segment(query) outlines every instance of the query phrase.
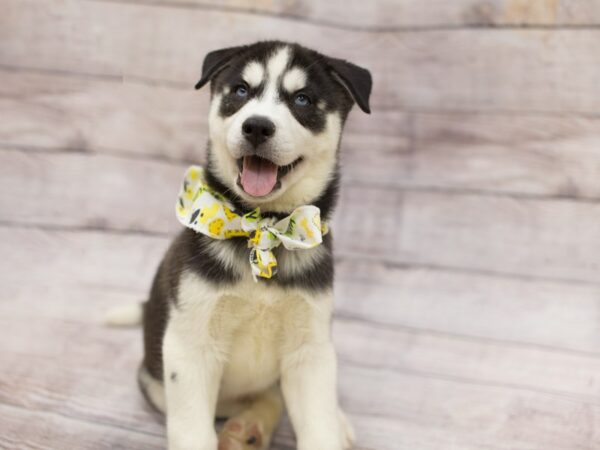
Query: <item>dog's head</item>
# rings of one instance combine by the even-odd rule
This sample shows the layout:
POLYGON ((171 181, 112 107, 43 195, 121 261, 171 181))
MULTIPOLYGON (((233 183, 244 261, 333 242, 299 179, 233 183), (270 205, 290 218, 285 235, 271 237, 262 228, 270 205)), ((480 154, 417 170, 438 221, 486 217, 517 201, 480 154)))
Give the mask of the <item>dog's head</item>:
POLYGON ((201 78, 196 88, 211 82, 211 104, 209 116, 209 170, 215 178, 248 207, 261 206, 264 210, 287 212, 298 206, 314 202, 337 182, 337 167, 338 149, 343 125, 355 101, 363 111, 369 113, 369 97, 372 83, 369 71, 345 61, 328 57, 298 45, 279 42, 260 42, 252 45, 224 49, 211 52, 205 57, 201 78))

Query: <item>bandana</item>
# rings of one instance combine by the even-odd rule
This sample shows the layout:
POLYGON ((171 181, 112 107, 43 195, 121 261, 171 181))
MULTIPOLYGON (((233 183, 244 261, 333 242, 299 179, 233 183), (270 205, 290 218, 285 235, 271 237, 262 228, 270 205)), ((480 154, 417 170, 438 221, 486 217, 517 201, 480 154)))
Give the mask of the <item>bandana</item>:
POLYGON ((296 208, 290 215, 279 221, 272 217, 261 217, 260 207, 244 215, 238 214, 226 197, 210 188, 205 180, 203 167, 193 165, 187 169, 178 198, 176 209, 177 218, 186 227, 215 239, 221 240, 242 237, 248 238, 248 245, 250 249, 249 260, 254 280, 260 277, 270 279, 277 271, 277 261, 272 250, 280 245, 288 250, 307 249, 313 248, 322 243, 322 236, 327 233, 326 225, 321 223, 319 207, 307 205, 296 208))

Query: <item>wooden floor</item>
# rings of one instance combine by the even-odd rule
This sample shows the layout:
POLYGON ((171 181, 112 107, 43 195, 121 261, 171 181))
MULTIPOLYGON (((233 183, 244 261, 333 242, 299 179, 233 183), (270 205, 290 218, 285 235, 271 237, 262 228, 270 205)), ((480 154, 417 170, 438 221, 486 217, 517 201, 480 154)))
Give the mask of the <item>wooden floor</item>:
MULTIPOLYGON (((164 422, 144 404, 133 376, 141 356, 141 331, 103 328, 102 313, 111 306, 144 300, 155 268, 178 225, 171 208, 183 170, 191 162, 203 161, 209 94, 193 90, 206 51, 268 37, 295 40, 370 68, 375 78, 371 117, 353 111, 343 141, 344 179, 341 203, 334 225, 338 271, 334 336, 340 359, 340 398, 358 432, 358 449, 367 450, 591 450, 600 448, 600 6, 599 0, 378 0, 374 1, 118 0, 0 0, 0 449, 164 449, 164 422)), ((279 429, 273 449, 294 449, 294 436, 287 420, 279 429)))

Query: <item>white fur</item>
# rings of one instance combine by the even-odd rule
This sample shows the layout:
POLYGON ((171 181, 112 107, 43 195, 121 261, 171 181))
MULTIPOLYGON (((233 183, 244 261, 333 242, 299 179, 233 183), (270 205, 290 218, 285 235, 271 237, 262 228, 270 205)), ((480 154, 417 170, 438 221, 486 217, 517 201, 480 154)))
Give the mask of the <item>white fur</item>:
POLYGON ((223 93, 217 93, 212 100, 209 115, 209 131, 212 147, 213 166, 219 177, 230 189, 249 202, 276 211, 286 211, 300 204, 306 204, 313 200, 322 192, 335 168, 337 150, 342 129, 341 117, 335 111, 327 115, 325 130, 318 134, 314 134, 302 126, 295 118, 287 106, 280 101, 277 90, 289 62, 290 54, 290 47, 280 47, 267 62, 265 90, 260 98, 253 98, 231 117, 222 118, 219 113, 223 93), (272 140, 274 152, 272 159, 277 165, 288 165, 300 157, 305 159, 281 180, 281 188, 262 198, 249 197, 236 183, 239 172, 237 161, 243 155, 242 146, 244 139, 241 130, 243 122, 252 115, 262 115, 272 120, 276 127, 276 132, 272 140))
POLYGON ((282 84, 284 88, 287 92, 292 93, 296 92, 300 90, 306 86, 307 77, 305 71, 298 67, 293 67, 284 74, 282 84))
POLYGON ((242 77, 247 84, 252 87, 257 87, 262 83, 264 76, 265 71, 263 65, 256 61, 252 61, 246 65, 242 73, 242 77))
MULTIPOLYGON (((253 282, 247 259, 240 259, 229 246, 217 240, 208 247, 213 256, 240 276, 242 281, 235 284, 215 287, 193 273, 183 273, 179 282, 177 304, 171 308, 163 343, 164 376, 169 444, 170 449, 217 450, 217 439, 213 426, 214 415, 246 396, 270 390, 279 380, 289 415, 296 432, 299 450, 341 450, 349 447, 353 438, 352 430, 339 410, 336 389, 336 359, 330 336, 330 324, 333 304, 331 292, 313 293, 299 289, 280 288, 275 284, 253 282)), ((277 49, 264 65, 249 63, 241 74, 248 84, 264 82, 265 88, 260 98, 251 99, 234 115, 224 118, 219 113, 224 91, 215 93, 209 112, 212 167, 227 187, 249 202, 277 211, 287 211, 312 201, 322 193, 335 169, 336 155, 342 128, 341 117, 336 113, 329 113, 324 132, 314 134, 300 124, 278 96, 279 87, 294 89, 306 82, 306 74, 299 69, 287 71, 292 49, 284 46, 277 49), (280 165, 289 164, 302 155, 303 161, 283 178, 281 188, 265 198, 251 198, 235 184, 239 171, 236 160, 242 156, 241 124, 252 115, 266 115, 277 127, 272 140, 274 148, 273 161, 280 165)), ((324 247, 317 247, 311 250, 285 251, 279 257, 279 276, 300 273, 323 256, 324 247)), ((149 396, 161 399, 156 386, 140 378, 149 396)))
POLYGON ((339 414, 336 390, 336 362, 329 331, 332 309, 332 294, 327 292, 314 296, 300 290, 289 290, 253 281, 248 269, 242 282, 230 287, 216 288, 192 273, 182 274, 178 291, 177 307, 172 308, 163 346, 165 367, 164 376, 166 390, 169 443, 171 449, 216 449, 216 437, 213 427, 213 420, 218 406, 247 395, 267 390, 281 378, 283 393, 290 416, 298 436, 298 449, 342 450, 346 437, 339 414))
POLYGON ((171 308, 163 342, 164 378, 167 409, 167 429, 170 450, 215 450, 217 446, 217 438, 213 425, 219 386, 226 357, 226 337, 214 339, 210 329, 211 314, 217 305, 218 293, 194 274, 182 274, 178 289, 177 306, 171 308))
POLYGON ((291 55, 291 51, 288 46, 284 46, 277 49, 268 61, 267 64, 267 69, 269 81, 270 82, 269 89, 277 89, 277 85, 276 83, 283 73, 287 66, 291 55))
POLYGON ((106 312, 104 318, 104 322, 106 325, 118 327, 132 326, 136 326, 141 323, 143 311, 142 304, 130 304, 115 307, 106 312))
POLYGON ((223 266, 234 271, 236 274, 241 276, 247 269, 249 264, 247 259, 239 257, 236 253, 232 251, 229 245, 218 240, 214 240, 207 243, 207 248, 213 257, 219 260, 223 266))
POLYGON ((147 369, 143 365, 138 372, 138 380, 142 388, 153 406, 161 412, 166 414, 166 402, 163 384, 150 375, 147 369))

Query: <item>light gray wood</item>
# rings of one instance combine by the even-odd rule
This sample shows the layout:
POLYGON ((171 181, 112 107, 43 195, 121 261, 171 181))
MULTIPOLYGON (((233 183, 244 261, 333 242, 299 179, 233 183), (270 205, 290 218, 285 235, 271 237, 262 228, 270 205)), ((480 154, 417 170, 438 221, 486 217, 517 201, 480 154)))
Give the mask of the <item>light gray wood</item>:
POLYGON ((62 414, 58 414, 13 407, 0 403, 0 416, 3 420, 0 424, 0 447, 7 449, 26 449, 31 450, 66 449, 97 450, 104 449, 108 450, 121 449, 164 449, 164 437, 138 433, 133 430, 103 425, 66 417, 62 414))
MULTIPOLYGON (((435 448, 443 442, 454 442, 461 448, 536 448, 567 449, 568 445, 589 446, 594 442, 593 425, 584 423, 576 429, 557 425, 572 422, 596 411, 597 405, 565 395, 534 391, 515 386, 489 385, 483 382, 466 383, 453 377, 424 376, 411 368, 405 373, 377 364, 372 365, 373 355, 354 366, 343 360, 340 369, 340 385, 342 402, 356 423, 360 434, 358 450, 372 448, 384 449, 411 448, 410 442, 424 441, 421 448, 435 448), (509 418, 530 431, 524 434, 504 435, 502 425, 509 418), (487 419, 488 427, 481 427, 481 414, 487 419), (549 428, 555 429, 550 437, 542 431, 549 428), (376 417, 376 433, 370 426, 376 417), (423 439, 426 428, 428 439, 423 439), (399 404, 403 413, 399 416, 399 404)), ((42 360, 37 371, 26 371, 37 358, 3 352, 3 357, 13 368, 14 377, 2 385, 2 396, 11 395, 18 408, 37 408, 69 418, 81 417, 85 423, 102 423, 106 428, 117 426, 134 432, 129 434, 129 439, 135 440, 138 434, 160 436, 162 428, 142 405, 134 383, 123 384, 123 379, 133 372, 130 362, 123 366, 121 361, 131 361, 131 348, 132 334, 115 330, 109 333, 92 324, 66 324, 40 320, 31 329, 33 336, 37 336, 36 329, 64 329, 62 336, 77 335, 78 339, 57 357, 42 360), (85 352, 101 357, 111 354, 111 372, 99 374, 96 366, 89 369, 78 354, 85 352), (51 386, 46 385, 48 379, 55 380, 51 386)), ((18 337, 26 328, 18 321, 2 325, 18 337)), ((289 444, 289 428, 285 426, 279 439, 289 444)), ((362 342, 376 337, 367 328, 362 342)), ((374 340, 373 347, 378 348, 386 344, 374 340)), ((362 331, 355 328, 347 331, 355 334, 362 331)), ((289 448, 278 445, 274 448, 289 448)))
POLYGON ((173 232, 179 229, 178 222, 174 218, 175 203, 186 166, 185 164, 171 164, 153 160, 125 159, 109 155, 89 155, 73 153, 33 154, 26 151, 0 151, 1 190, 0 199, 0 219, 14 223, 41 224, 95 228, 110 228, 162 233, 173 232), (170 209, 162 205, 174 205, 170 209), (114 224, 115 217, 119 224, 114 224))
MULTIPOLYGON (((24 309, 33 307, 31 301, 14 309, 10 319, 0 318, 0 324, 12 339, 0 342, 0 351, 7 366, 4 385, 0 388, 0 400, 22 407, 33 406, 71 411, 73 416, 130 428, 149 433, 156 431, 152 423, 147 423, 143 401, 135 388, 135 371, 141 357, 140 330, 104 330, 100 320, 104 310, 111 304, 130 303, 140 299, 128 294, 112 295, 88 287, 71 289, 62 299, 51 290, 49 296, 40 287, 35 294, 56 307, 39 306, 33 322, 24 309), (85 297, 88 308, 80 310, 77 318, 67 304, 76 302, 85 297), (94 386, 109 384, 100 390, 112 397, 109 401, 103 396, 96 396, 94 386), (109 359, 111 369, 109 374, 97 374, 96 369, 105 366, 109 359), (68 317, 47 317, 48 312, 62 312, 68 317), (56 339, 43 339, 48 332, 56 333, 56 339), (38 392, 39 385, 50 391, 41 396, 38 392), (36 374, 29 375, 30 367, 37 364, 36 374)), ((385 328, 356 314, 356 319, 335 318, 333 335, 343 371, 350 367, 367 368, 375 372, 384 371, 431 380, 445 380, 456 384, 488 386, 492 389, 518 390, 533 393, 563 397, 572 401, 586 403, 600 394, 598 384, 600 357, 559 350, 550 350, 533 346, 439 334, 426 330, 385 328)), ((387 405, 381 394, 373 398, 379 406, 387 405)), ((351 389, 342 393, 349 398, 355 396, 351 389)))
POLYGON ((336 289, 336 311, 341 317, 368 320, 387 329, 418 330, 448 337, 485 339, 491 343, 498 341, 518 347, 529 344, 548 350, 570 350, 587 354, 599 354, 597 321, 588 319, 597 316, 600 305, 600 292, 597 286, 506 278, 488 275, 412 267, 395 267, 379 262, 358 262, 353 258, 340 257, 336 268, 339 282, 336 289))
POLYGON ((55 74, 51 75, 0 69, 0 116, 11 118, 0 122, 0 143, 5 146, 12 144, 27 148, 110 153, 152 158, 193 161, 203 154, 206 142, 207 118, 209 99, 207 90, 195 91, 192 86, 186 87, 153 86, 55 74))
MULTIPOLYGON (((184 5, 190 8, 203 8, 209 5, 217 9, 246 11, 261 14, 273 14, 355 30, 379 30, 385 28, 417 28, 485 25, 506 26, 540 25, 551 26, 580 25, 594 26, 600 24, 600 5, 593 0, 456 0, 449 1, 439 0, 377 0, 368 2, 357 0, 312 1, 294 2, 279 0, 267 2, 257 2, 249 0, 235 0, 217 1, 191 0, 184 5)), ((161 4, 181 4, 176 0, 163 0, 161 4)))
MULTIPOLYGON (((476 190, 514 194, 548 195, 560 197, 598 199, 600 194, 600 119, 569 115, 553 116, 519 115, 498 116, 475 114, 418 114, 414 120, 414 152, 409 156, 410 173, 407 177, 417 186, 434 186, 442 190, 455 189, 476 190)), ((391 182, 390 169, 375 174, 373 178, 380 178, 383 174, 391 182)))
MULTIPOLYGON (((357 255, 371 259, 472 271, 482 271, 515 276, 530 276, 597 283, 597 256, 600 249, 600 230, 597 226, 600 204, 594 203, 471 195, 457 195, 440 192, 394 191, 384 188, 349 184, 342 188, 340 207, 333 223, 340 254, 357 255)), ((103 228, 160 233, 173 232, 179 228, 171 208, 163 206, 173 204, 184 167, 156 161, 123 160, 113 156, 97 155, 93 157, 77 154, 32 154, 22 151, 1 151, 0 156, 0 211, 6 211, 4 220, 18 224, 103 228)))
POLYGON ((594 23, 596 26, 600 21, 600 3, 594 0, 587 1, 565 0, 559 0, 559 8, 561 19, 566 22, 574 24, 579 23, 594 23))
POLYGON ((600 94, 597 87, 600 76, 600 52, 596 52, 600 29, 529 30, 475 29, 444 30, 427 32, 394 32, 360 33, 295 22, 293 28, 280 18, 219 11, 160 7, 109 2, 49 1, 43 3, 19 0, 6 0, 5 25, 0 28, 0 53, 4 65, 73 72, 128 81, 165 82, 191 87, 198 78, 203 57, 209 50, 267 38, 295 40, 333 55, 346 58, 371 69, 374 75, 373 109, 405 108, 418 111, 428 110, 539 111, 595 113, 600 107, 600 94), (29 31, 36 28, 35 36, 29 31))
MULTIPOLYGON (((536 429, 556 426, 559 421, 570 421, 598 408, 586 400, 597 384, 588 378, 597 376, 600 359, 538 350, 513 349, 499 344, 455 342, 415 333, 410 336, 351 321, 337 320, 333 330, 341 361, 340 372, 342 401, 361 431, 358 449, 379 448, 383 449, 410 448, 410 442, 423 440, 425 428, 430 429, 422 448, 434 448, 442 442, 453 441, 462 448, 495 448, 501 435, 502 448, 530 447, 539 444, 553 449, 566 448, 568 444, 589 445, 594 441, 588 424, 581 434, 564 426, 548 437, 536 429), (533 431, 526 435, 503 436, 492 423, 502 424, 507 416, 533 431), (489 427, 481 428, 477 410, 486 411, 489 427), (460 422, 462 427, 449 431, 448 425, 460 422), (529 386, 518 385, 518 378, 528 380, 529 386), (579 368, 576 374, 567 369, 575 366, 579 368), (376 433, 371 426, 376 417, 376 433), (522 410, 521 402, 531 405, 522 410)), ((87 315, 81 308, 79 319, 45 318, 44 310, 57 311, 52 296, 34 312, 35 321, 18 313, 9 320, 0 315, 1 328, 14 339, 1 341, 0 353, 9 368, 0 384, 0 402, 10 403, 13 407, 47 411, 70 419, 133 431, 128 438, 136 442, 138 434, 160 436, 162 432, 160 420, 152 417, 137 391, 133 378, 140 351, 138 330, 107 330, 102 328, 94 311, 110 299, 110 292, 87 287, 76 291, 65 282, 64 307, 86 291, 87 315), (110 371, 97 370, 107 364, 108 356, 110 371), (50 332, 55 339, 43 339, 50 332), (31 364, 36 364, 37 370, 30 371, 31 364)), ((277 442, 291 443, 289 427, 284 427, 277 442)), ((29 296, 29 308, 36 296, 29 296)), ((51 441, 55 449, 58 441, 51 441)))
POLYGON ((526 277, 550 278, 598 283, 597 255, 600 248, 600 230, 597 226, 597 218, 600 213, 600 205, 556 200, 545 201, 517 198, 508 198, 417 192, 394 192, 381 188, 346 187, 342 192, 337 231, 337 244, 345 253, 367 258, 371 255, 375 261, 381 258, 397 263, 406 263, 526 277))
MULTIPOLYGON (((498 115, 437 113, 414 114, 393 111, 375 111, 370 117, 355 111, 351 114, 342 142, 345 181, 414 189, 435 189, 600 199, 600 119, 580 116, 498 115)), ((0 144, 6 148, 77 151, 181 161, 198 161, 203 159, 207 130, 208 97, 206 91, 196 92, 191 89, 133 84, 0 70, 0 115, 11 119, 0 122, 0 144)))
MULTIPOLYGON (((600 282, 598 278, 600 171, 600 52, 600 2, 593 0, 459 0, 291 1, 109 0, 4 0, 0 17, 0 338, 0 447, 43 449, 165 448, 164 421, 150 411, 137 389, 134 375, 142 353, 140 329, 109 329, 102 326, 103 312, 112 306, 144 301, 157 265, 178 227, 171 206, 186 164, 203 160, 209 90, 193 91, 205 53, 216 48, 266 38, 293 39, 368 67, 374 74, 373 116, 352 112, 343 143, 344 180, 341 205, 334 221, 337 271, 333 336, 339 356, 340 398, 359 434, 357 450, 592 450, 600 446, 600 282)), ((276 433, 273 450, 294 450, 296 439, 286 419, 276 433)))
MULTIPOLYGON (((600 300, 598 288, 594 286, 520 280, 419 268, 393 268, 378 262, 370 264, 350 258, 338 257, 336 298, 337 312, 342 317, 368 320, 387 328, 415 329, 428 332, 508 342, 515 345, 532 344, 551 349, 562 349, 598 354, 598 328, 595 320, 600 300)), ((64 296, 65 286, 76 290, 75 298, 86 298, 87 294, 80 290, 88 287, 104 294, 108 305, 141 301, 146 297, 154 271, 170 241, 169 237, 128 234, 108 234, 98 231, 54 231, 31 229, 0 228, 0 254, 5 255, 0 261, 0 273, 7 274, 2 297, 13 302, 0 303, 0 310, 8 316, 23 305, 23 315, 29 311, 28 299, 36 297, 36 289, 42 286, 49 299, 39 305, 48 317, 76 320, 91 311, 87 301, 72 301, 64 296)), ((92 317, 98 319, 100 311, 93 311, 92 317)))

